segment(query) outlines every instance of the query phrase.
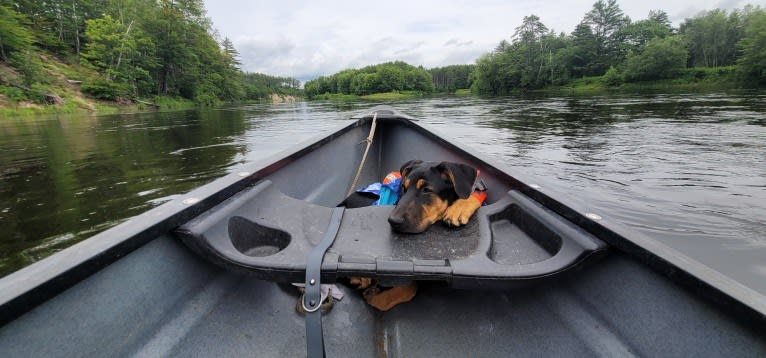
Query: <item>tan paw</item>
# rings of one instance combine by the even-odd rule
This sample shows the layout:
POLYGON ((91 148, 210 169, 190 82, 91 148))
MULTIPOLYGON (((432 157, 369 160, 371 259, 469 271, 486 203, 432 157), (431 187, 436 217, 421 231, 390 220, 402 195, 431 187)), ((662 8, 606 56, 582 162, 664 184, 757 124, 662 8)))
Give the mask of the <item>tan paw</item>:
POLYGON ((445 212, 442 219, 447 225, 456 227, 467 224, 471 217, 482 204, 472 196, 466 199, 459 199, 449 206, 445 212))
POLYGON ((356 286, 357 289, 365 289, 369 287, 372 283, 372 279, 367 277, 352 277, 348 280, 350 280, 350 284, 356 286))
POLYGON ((413 299, 417 292, 417 285, 414 280, 405 286, 399 286, 374 294, 366 294, 364 295, 366 302, 375 308, 381 311, 387 311, 401 303, 407 302, 413 299))

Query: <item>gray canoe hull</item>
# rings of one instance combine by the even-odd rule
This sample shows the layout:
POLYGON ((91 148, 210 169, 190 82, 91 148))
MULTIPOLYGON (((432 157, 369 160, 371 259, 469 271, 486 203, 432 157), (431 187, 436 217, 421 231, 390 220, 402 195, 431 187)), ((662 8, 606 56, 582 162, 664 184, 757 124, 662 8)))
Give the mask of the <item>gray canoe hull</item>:
MULTIPOLYGON (((574 275, 553 283, 521 290, 487 292, 423 287, 414 300, 383 314, 369 308, 356 291, 343 287, 347 296, 323 317, 327 356, 531 356, 647 356, 680 357, 699 356, 764 357, 766 346, 762 333, 733 321, 729 316, 629 258, 616 253, 574 275)), ((294 309, 298 294, 295 288, 228 272, 199 259, 174 238, 162 236, 0 329, 0 357, 145 356, 230 356, 305 357, 304 320, 294 309)))

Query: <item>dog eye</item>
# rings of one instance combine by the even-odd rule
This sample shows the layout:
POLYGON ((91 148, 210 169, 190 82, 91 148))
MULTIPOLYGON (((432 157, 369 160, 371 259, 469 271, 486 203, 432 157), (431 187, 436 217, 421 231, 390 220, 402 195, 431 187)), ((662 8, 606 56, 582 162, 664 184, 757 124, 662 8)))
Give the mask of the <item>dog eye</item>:
POLYGON ((424 186, 420 189, 422 193, 429 194, 429 193, 433 193, 433 192, 432 188, 424 186))

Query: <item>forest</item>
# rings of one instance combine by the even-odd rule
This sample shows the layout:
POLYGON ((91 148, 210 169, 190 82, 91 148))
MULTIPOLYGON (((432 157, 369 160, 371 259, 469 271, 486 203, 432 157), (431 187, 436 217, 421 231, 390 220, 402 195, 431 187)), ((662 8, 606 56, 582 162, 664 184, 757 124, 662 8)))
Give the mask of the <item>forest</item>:
POLYGON ((241 72, 237 50, 228 38, 219 38, 205 12, 203 0, 82 0, 72 1, 0 0, 0 64, 13 69, 0 72, 0 93, 13 101, 28 100, 43 101, 42 95, 62 85, 53 82, 50 75, 52 62, 60 62, 59 72, 64 72, 70 82, 79 84, 82 92, 98 99, 117 101, 129 101, 141 98, 176 97, 190 100, 199 105, 215 105, 221 103, 263 98, 272 93, 295 94, 301 85, 296 79, 241 72))
POLYGON ((203 0, 0 0, 0 101, 50 103, 64 102, 51 93, 62 93, 77 101, 78 94, 65 90, 72 87, 93 98, 123 103, 179 98, 201 106, 268 98, 271 94, 302 95, 310 99, 326 94, 357 96, 394 92, 415 94, 450 93, 470 88, 474 93, 500 95, 518 91, 573 85, 584 80, 608 87, 656 81, 703 82, 736 79, 737 87, 766 85, 766 10, 749 5, 729 12, 719 9, 710 10, 686 19, 676 28, 663 10, 651 10, 646 18, 634 21, 624 14, 616 0, 597 0, 570 34, 549 29, 536 14, 526 16, 509 37, 471 64, 448 66, 428 69, 398 61, 345 70, 306 82, 304 87, 297 79, 242 71, 238 52, 228 38, 221 39, 206 16, 203 0))
POLYGON ((567 85, 577 79, 598 76, 606 86, 616 86, 623 83, 675 79, 683 81, 697 81, 719 76, 736 77, 741 85, 766 85, 766 11, 759 7, 748 6, 728 12, 720 9, 709 10, 682 22, 677 29, 672 26, 667 14, 661 10, 650 11, 646 19, 634 21, 624 14, 615 0, 598 0, 586 14, 571 34, 557 33, 550 29, 535 15, 525 16, 508 41, 503 39, 492 51, 478 58, 473 76, 472 91, 485 94, 505 94, 513 91, 567 85))

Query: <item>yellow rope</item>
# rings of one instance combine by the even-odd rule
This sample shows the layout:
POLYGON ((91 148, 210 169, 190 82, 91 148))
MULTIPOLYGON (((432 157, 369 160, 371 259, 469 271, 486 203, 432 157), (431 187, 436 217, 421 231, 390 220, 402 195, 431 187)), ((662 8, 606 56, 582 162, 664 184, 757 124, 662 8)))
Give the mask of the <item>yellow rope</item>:
POLYGON ((352 194, 356 188, 357 183, 359 179, 361 172, 362 171, 370 148, 372 143, 376 127, 376 122, 377 112, 374 112, 371 127, 370 133, 366 139, 367 145, 365 150, 359 167, 357 171, 354 179, 348 192, 346 196, 348 196, 352 194))

